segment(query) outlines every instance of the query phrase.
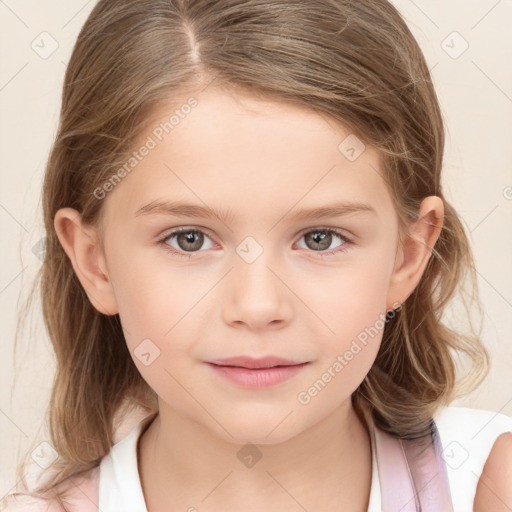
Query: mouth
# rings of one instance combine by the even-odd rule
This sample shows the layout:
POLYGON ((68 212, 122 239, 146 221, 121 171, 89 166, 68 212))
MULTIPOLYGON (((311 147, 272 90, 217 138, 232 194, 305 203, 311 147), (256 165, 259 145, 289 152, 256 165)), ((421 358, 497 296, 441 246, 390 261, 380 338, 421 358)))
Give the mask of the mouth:
POLYGON ((248 369, 266 369, 276 367, 298 366, 299 365, 307 364, 310 361, 296 361, 275 356, 269 356, 258 358, 253 358, 249 356, 238 356, 238 357, 219 359, 208 361, 209 364, 213 364, 218 366, 231 367, 236 367, 248 369))
POLYGON ((310 363, 310 361, 304 362, 280 358, 272 356, 257 359, 244 356, 242 357, 216 360, 207 362, 208 366, 213 369, 214 373, 224 379, 241 387, 254 389, 275 386, 291 378, 300 373, 302 369, 310 363))

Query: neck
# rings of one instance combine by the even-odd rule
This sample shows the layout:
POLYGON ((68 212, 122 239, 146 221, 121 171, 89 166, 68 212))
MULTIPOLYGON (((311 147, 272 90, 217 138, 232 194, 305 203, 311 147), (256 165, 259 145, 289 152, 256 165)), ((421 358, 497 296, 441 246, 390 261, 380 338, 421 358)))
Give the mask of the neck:
POLYGON ((205 427, 164 406, 160 408, 160 413, 141 435, 138 447, 139 472, 148 512, 160 512, 172 508, 192 511, 205 509, 225 512, 237 510, 251 511, 292 509, 357 512, 367 510, 371 481, 371 446, 367 426, 358 418, 349 399, 328 417, 292 438, 280 443, 251 446, 230 443, 214 435, 205 427))

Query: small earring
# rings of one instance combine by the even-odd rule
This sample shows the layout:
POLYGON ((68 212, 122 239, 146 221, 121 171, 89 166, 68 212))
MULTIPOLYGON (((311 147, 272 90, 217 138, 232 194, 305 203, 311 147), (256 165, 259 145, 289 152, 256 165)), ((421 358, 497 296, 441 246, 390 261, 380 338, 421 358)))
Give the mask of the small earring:
POLYGON ((388 322, 395 317, 398 311, 394 309, 390 309, 386 311, 386 315, 385 316, 386 320, 384 321, 388 322))

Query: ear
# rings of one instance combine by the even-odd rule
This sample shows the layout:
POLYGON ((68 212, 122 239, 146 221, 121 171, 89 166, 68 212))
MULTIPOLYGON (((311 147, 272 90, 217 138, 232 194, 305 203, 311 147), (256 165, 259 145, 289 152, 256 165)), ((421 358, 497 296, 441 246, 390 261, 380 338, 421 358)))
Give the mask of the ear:
POLYGON ((420 281, 428 262, 435 244, 438 239, 442 229, 444 216, 444 207, 442 199, 436 196, 429 196, 421 202, 418 220, 411 225, 401 247, 399 248, 388 291, 387 302, 387 308, 391 309, 396 303, 403 304, 412 293, 420 281))
POLYGON ((82 223, 80 212, 70 208, 62 208, 57 211, 54 220, 54 225, 59 241, 70 260, 74 270, 93 306, 101 313, 111 316, 119 312, 112 285, 108 276, 105 257, 100 242, 98 227, 82 223))

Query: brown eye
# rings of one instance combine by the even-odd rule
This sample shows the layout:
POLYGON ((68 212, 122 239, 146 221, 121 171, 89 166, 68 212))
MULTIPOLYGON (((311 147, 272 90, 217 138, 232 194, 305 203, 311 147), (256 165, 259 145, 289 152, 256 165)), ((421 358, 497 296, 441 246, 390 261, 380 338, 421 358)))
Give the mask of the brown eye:
MULTIPOLYGON (((200 250, 203 246, 206 239, 210 239, 206 234, 199 230, 188 228, 181 228, 172 231, 159 241, 165 248, 170 253, 188 258, 192 257, 193 253, 200 252, 204 252, 200 250), (174 244, 171 242, 175 239, 174 244)), ((212 244, 210 248, 214 245, 212 244)))
POLYGON ((306 246, 305 248, 318 253, 322 256, 326 255, 330 255, 334 253, 344 251, 350 243, 350 240, 345 236, 336 230, 329 228, 319 228, 304 233, 301 238, 303 238, 306 246), (332 248, 331 246, 337 238, 342 242, 332 248), (325 251, 330 248, 333 250, 325 251))
POLYGON ((184 231, 176 235, 176 240, 179 248, 185 251, 195 251, 200 249, 204 242, 204 236, 202 233, 195 231, 184 231))

